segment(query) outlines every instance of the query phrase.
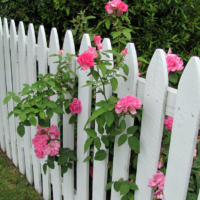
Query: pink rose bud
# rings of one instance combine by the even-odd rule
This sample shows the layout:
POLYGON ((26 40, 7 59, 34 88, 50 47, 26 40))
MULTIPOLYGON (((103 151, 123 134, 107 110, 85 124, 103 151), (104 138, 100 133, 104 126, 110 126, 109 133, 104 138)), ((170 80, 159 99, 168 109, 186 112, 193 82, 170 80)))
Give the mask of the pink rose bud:
POLYGON ((103 48, 103 44, 101 43, 97 45, 98 50, 102 49, 103 48))
POLYGON ((124 48, 126 49, 122 50, 121 54, 124 55, 128 54, 127 53, 128 48, 124 48))
POLYGON ((109 169, 111 168, 108 163, 107 166, 109 169))
POLYGON ((59 49, 58 54, 62 55, 60 54, 64 54, 64 50, 60 50, 59 49))
POLYGON ((138 77, 142 76, 141 75, 141 74, 138 69, 138 77))
POLYGON ((96 44, 97 45, 101 43, 101 37, 102 36, 98 35, 93 37, 95 45, 96 44))
POLYGON ((49 101, 50 100, 50 96, 48 96, 49 101))

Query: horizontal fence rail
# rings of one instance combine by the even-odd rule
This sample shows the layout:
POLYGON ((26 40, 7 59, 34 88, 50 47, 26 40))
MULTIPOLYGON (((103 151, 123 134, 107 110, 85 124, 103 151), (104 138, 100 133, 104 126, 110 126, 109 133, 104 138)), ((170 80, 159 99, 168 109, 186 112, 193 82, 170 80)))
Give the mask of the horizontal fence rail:
MULTIPOLYGON (((37 132, 36 127, 26 127, 24 138, 20 138, 17 133, 18 119, 13 116, 7 119, 8 113, 13 110, 16 104, 11 101, 6 105, 3 105, 3 100, 10 90, 16 93, 21 91, 24 83, 31 84, 36 81, 39 74, 56 73, 57 65, 53 62, 58 60, 56 57, 48 57, 52 54, 57 54, 60 49, 64 49, 65 53, 75 54, 75 47, 73 37, 70 30, 66 31, 62 48, 60 47, 56 28, 52 28, 48 48, 45 34, 44 27, 40 26, 37 39, 35 35, 33 24, 29 24, 27 35, 25 33, 23 22, 20 21, 17 32, 14 20, 10 21, 10 28, 8 28, 8 23, 6 18, 3 19, 3 26, 0 18, 0 105, 1 109, 0 116, 0 147, 19 169, 22 174, 25 174, 29 183, 33 184, 38 193, 42 194, 44 199, 64 200, 106 200, 107 169, 108 157, 103 161, 94 161, 93 166, 93 182, 91 187, 89 183, 89 162, 82 163, 85 157, 89 155, 89 148, 84 155, 84 144, 88 137, 84 129, 84 125, 91 114, 92 92, 92 87, 82 87, 88 80, 92 80, 92 76, 87 76, 88 71, 77 70, 78 64, 75 57, 72 57, 70 65, 71 69, 77 73, 79 78, 78 91, 78 99, 81 100, 83 107, 82 112, 78 114, 77 127, 77 156, 76 169, 71 169, 61 177, 61 167, 56 165, 54 170, 47 169, 46 175, 43 173, 42 166, 46 159, 38 159, 35 155, 33 146, 31 140, 37 132), (76 182, 76 186, 74 189, 74 182, 76 182)), ((164 189, 164 200, 170 200, 175 199, 180 200, 184 200, 186 196, 193 158, 199 128, 200 114, 200 62, 198 57, 192 57, 185 68, 177 90, 168 86, 168 75, 164 51, 161 49, 157 49, 154 54, 149 65, 146 79, 138 77, 138 69, 136 49, 133 43, 128 43, 126 47, 128 48, 128 53, 125 58, 125 62, 129 67, 129 76, 125 83, 118 77, 119 86, 116 93, 119 98, 129 94, 136 96, 142 101, 144 110, 143 111, 140 141, 141 145, 141 149, 138 158, 136 181, 139 188, 135 193, 135 200, 152 200, 153 189, 148 186, 148 181, 157 170, 163 130, 164 117, 166 115, 174 117, 174 125, 172 130, 172 134, 166 178, 166 183, 164 189)), ((113 172, 112 181, 116 181, 121 178, 128 180, 131 151, 127 143, 119 147, 115 141, 114 149, 113 172)), ((74 150, 74 125, 67 123, 72 114, 64 114, 62 127, 63 133, 63 147, 68 147, 74 150)), ((83 53, 91 44, 90 38, 88 34, 84 34, 80 45, 79 54, 83 53)), ((106 37, 103 41, 103 50, 112 50, 110 39, 106 37)), ((121 200, 120 196, 112 186, 110 200, 121 200)), ((111 86, 106 86, 106 96, 109 97, 113 93, 111 86)), ((131 126, 134 124, 134 119, 126 117, 126 123, 131 126)), ((57 124, 60 119, 54 115, 50 123, 57 124)), ((102 55, 102 59, 109 60, 112 64, 113 56, 110 52, 110 59, 102 55)), ((97 93, 95 101, 100 101, 103 97, 97 93)), ((51 100, 57 100, 56 94, 51 100)), ((70 98, 66 94, 65 98, 70 98)), ((89 129, 90 124, 86 125, 89 129)))

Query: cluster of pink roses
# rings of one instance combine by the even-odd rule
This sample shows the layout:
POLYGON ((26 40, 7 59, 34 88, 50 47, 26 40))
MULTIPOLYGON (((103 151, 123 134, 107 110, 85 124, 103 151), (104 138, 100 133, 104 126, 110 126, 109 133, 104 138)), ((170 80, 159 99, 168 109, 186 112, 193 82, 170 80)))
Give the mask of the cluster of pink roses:
POLYGON ((158 190, 153 194, 156 195, 157 195, 157 199, 163 199, 163 190, 165 181, 165 177, 163 173, 159 171, 157 173, 153 174, 153 179, 151 179, 150 177, 148 186, 151 187, 158 187, 158 190))
POLYGON ((72 100, 74 101, 69 104, 69 108, 72 114, 80 113, 82 109, 81 101, 76 98, 75 98, 72 100))
POLYGON ((171 70, 172 72, 177 71, 182 71, 184 67, 183 64, 183 62, 180 57, 179 58, 176 54, 172 54, 171 48, 170 50, 169 48, 167 55, 165 52, 165 54, 167 65, 168 74, 171 70))
POLYGON ((117 103, 115 107, 115 111, 118 115, 119 114, 123 111, 125 112, 123 113, 127 113, 127 111, 130 111, 131 114, 135 114, 137 113, 136 110, 137 109, 141 108, 142 104, 142 102, 138 99, 137 98, 137 97, 131 95, 127 95, 127 96, 122 97, 117 103))
POLYGON ((168 116, 168 118, 164 120, 164 126, 168 129, 166 130, 172 131, 173 119, 173 117, 168 116))
POLYGON ((57 140, 59 136, 59 132, 57 126, 53 125, 50 127, 42 127, 38 125, 37 128, 38 130, 35 136, 32 140, 32 142, 34 146, 34 151, 36 155, 36 157, 40 158, 44 158, 45 154, 46 155, 54 156, 58 154, 60 147, 60 141, 56 141, 56 138, 57 140))
MULTIPOLYGON (((78 62, 81 66, 83 70, 90 69, 88 68, 94 67, 95 64, 94 59, 98 57, 98 54, 95 47, 88 47, 88 49, 81 54, 79 54, 77 60, 78 62)), ((93 37, 95 44, 96 44, 98 49, 102 49, 103 47, 103 45, 101 43, 101 37, 99 36, 94 36, 94 39, 93 37)))
POLYGON ((125 12, 128 11, 128 5, 124 3, 120 0, 111 0, 113 1, 109 1, 105 6, 106 12, 107 10, 108 14, 113 14, 122 15, 124 11, 125 12))

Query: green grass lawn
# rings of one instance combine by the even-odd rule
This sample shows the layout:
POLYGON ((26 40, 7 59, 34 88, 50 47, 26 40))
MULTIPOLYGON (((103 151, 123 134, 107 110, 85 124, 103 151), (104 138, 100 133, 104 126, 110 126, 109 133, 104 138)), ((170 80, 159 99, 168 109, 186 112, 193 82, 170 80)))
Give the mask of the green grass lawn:
POLYGON ((41 200, 43 199, 34 189, 33 185, 29 184, 24 175, 20 174, 19 170, 14 166, 11 160, 7 157, 5 153, 0 150, 0 200, 41 200))

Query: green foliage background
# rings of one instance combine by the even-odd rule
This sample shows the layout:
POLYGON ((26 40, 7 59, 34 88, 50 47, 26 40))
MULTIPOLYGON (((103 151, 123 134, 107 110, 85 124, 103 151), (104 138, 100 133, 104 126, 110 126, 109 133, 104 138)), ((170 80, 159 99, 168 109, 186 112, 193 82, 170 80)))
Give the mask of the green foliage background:
MULTIPOLYGON (((132 34, 131 32, 132 40, 135 44, 137 50, 138 56, 141 56, 150 61, 152 55, 156 48, 162 48, 167 51, 170 46, 173 52, 181 56, 185 64, 192 55, 200 55, 200 43, 199 39, 200 33, 200 1, 196 0, 125 0, 123 1, 129 5, 129 10, 126 14, 129 18, 131 22, 132 34)), ((106 13, 104 7, 108 0, 88 0, 90 1, 75 0, 77 1, 69 0, 1 0, 0 5, 0 17, 8 17, 8 21, 15 18, 16 26, 19 21, 23 21, 26 28, 30 22, 34 24, 36 35, 40 24, 44 24, 45 30, 48 37, 52 26, 57 28, 61 45, 66 29, 73 29, 73 23, 69 22, 74 19, 81 10, 86 10, 84 15, 88 16, 91 15, 97 18, 89 20, 89 27, 96 27, 106 13)), ((110 30, 106 28, 104 23, 95 29, 95 33, 99 34, 103 37, 110 37, 110 30)), ((75 37, 76 46, 80 43, 79 39, 82 30, 78 30, 75 37)), ((146 66, 144 65, 144 69, 139 69, 142 71, 146 71, 146 66)))

